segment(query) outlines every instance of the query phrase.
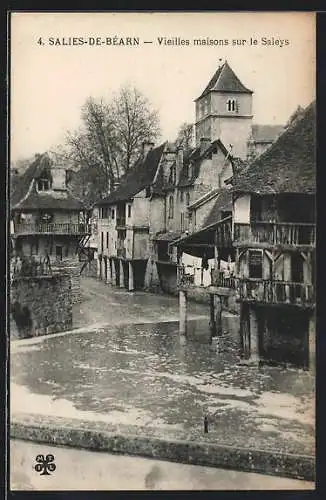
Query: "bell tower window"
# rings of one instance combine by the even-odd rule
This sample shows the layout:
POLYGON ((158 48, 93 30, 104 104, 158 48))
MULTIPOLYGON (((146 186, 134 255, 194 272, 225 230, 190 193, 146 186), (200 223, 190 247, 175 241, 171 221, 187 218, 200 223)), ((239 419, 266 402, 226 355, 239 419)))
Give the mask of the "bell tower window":
POLYGON ((238 111, 238 108, 237 103, 235 99, 228 99, 227 102, 227 111, 230 112, 238 111))

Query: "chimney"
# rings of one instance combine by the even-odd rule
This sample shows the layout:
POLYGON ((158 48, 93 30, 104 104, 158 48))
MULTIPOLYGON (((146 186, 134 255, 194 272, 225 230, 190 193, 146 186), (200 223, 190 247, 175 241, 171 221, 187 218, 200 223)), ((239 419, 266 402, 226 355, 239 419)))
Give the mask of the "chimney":
POLYGON ((178 146, 177 150, 176 161, 176 184, 178 184, 182 170, 183 166, 184 155, 183 146, 178 146))
POLYGON ((211 140, 208 138, 202 137, 200 140, 200 153, 201 155, 207 150, 211 143, 211 140))
POLYGON ((145 158, 150 150, 152 150, 154 146, 154 143, 149 141, 144 141, 142 145, 143 147, 143 157, 145 158))

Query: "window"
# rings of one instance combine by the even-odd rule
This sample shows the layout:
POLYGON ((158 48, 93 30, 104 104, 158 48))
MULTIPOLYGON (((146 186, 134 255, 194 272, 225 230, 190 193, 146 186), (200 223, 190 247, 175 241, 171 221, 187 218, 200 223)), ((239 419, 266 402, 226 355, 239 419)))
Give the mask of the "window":
POLYGON ((182 191, 180 191, 180 202, 183 202, 184 200, 184 192, 182 191))
POLYGON ((66 245, 65 248, 65 257, 68 257, 69 255, 69 245, 66 245))
POLYGON ((193 171, 192 166, 193 165, 189 164, 188 169, 188 180, 189 180, 191 179, 193 175, 193 171))
POLYGON ((131 216, 131 205, 128 205, 128 218, 132 217, 131 216))
POLYGON ((249 277, 251 278, 262 279, 263 273, 262 251, 258 250, 249 250, 249 277))
POLYGON ((50 189, 50 180, 48 179, 41 179, 39 180, 38 181, 38 191, 46 191, 50 189))
POLYGON ((109 234, 110 233, 106 232, 106 247, 108 250, 109 246, 109 234))
POLYGON ((169 211, 168 218, 171 219, 174 217, 174 201, 173 196, 170 196, 169 199, 169 211))
POLYGON ((227 111, 230 112, 238 111, 238 107, 237 103, 235 99, 228 99, 227 102, 227 111))
POLYGON ((111 219, 114 219, 115 217, 115 211, 113 208, 111 211, 111 219))
POLYGON ((104 242, 104 234, 105 233, 101 232, 101 252, 103 252, 104 242))
POLYGON ((190 194, 188 191, 186 194, 186 205, 189 206, 190 202, 190 194))
POLYGON ((108 208, 106 207, 101 207, 100 210, 100 218, 103 219, 107 218, 108 216, 108 208))

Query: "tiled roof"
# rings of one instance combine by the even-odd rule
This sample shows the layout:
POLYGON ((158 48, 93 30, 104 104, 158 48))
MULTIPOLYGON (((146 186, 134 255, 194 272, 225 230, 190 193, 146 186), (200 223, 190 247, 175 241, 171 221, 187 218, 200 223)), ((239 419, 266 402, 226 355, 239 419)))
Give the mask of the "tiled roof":
POLYGON ((280 125, 263 125, 253 124, 252 127, 251 139, 255 142, 272 142, 284 131, 284 126, 280 125))
POLYGON ((232 193, 230 189, 225 188, 221 188, 213 207, 207 216, 203 223, 203 228, 211 225, 221 219, 221 212, 224 211, 228 211, 228 210, 232 211, 232 193))
POLYGON ((171 242, 179 238, 182 233, 183 232, 174 232, 170 231, 172 232, 166 232, 157 234, 154 238, 155 241, 166 241, 171 242))
POLYGON ((14 191, 11 196, 11 205, 12 209, 23 210, 53 209, 62 210, 81 210, 83 206, 82 202, 73 197, 69 191, 62 192, 58 195, 53 191, 38 193, 36 189, 35 181, 44 169, 45 168, 50 168, 51 164, 46 153, 37 156, 33 163, 27 168, 23 175, 21 175, 17 181, 14 191))
POLYGON ((233 92, 237 93, 239 92, 244 93, 248 93, 252 94, 253 92, 244 86, 235 74, 227 62, 226 60, 223 65, 219 67, 211 79, 203 92, 196 100, 200 99, 212 91, 227 92, 233 92))
POLYGON ((204 204, 211 199, 215 197, 220 192, 220 188, 215 188, 208 192, 204 194, 204 195, 197 199, 188 206, 188 210, 191 210, 196 208, 204 204))
POLYGON ((286 193, 301 193, 312 194, 316 192, 315 128, 316 110, 316 103, 312 102, 305 110, 301 117, 294 121, 283 133, 260 157, 255 160, 246 168, 240 172, 234 175, 233 182, 234 190, 240 192, 251 192, 259 194, 286 193))
POLYGON ((116 203, 120 201, 126 201, 132 198, 141 191, 152 184, 155 175, 166 143, 163 144, 149 151, 144 161, 141 157, 136 163, 131 171, 127 173, 121 181, 119 187, 104 199, 96 203, 97 206, 108 205, 116 203))

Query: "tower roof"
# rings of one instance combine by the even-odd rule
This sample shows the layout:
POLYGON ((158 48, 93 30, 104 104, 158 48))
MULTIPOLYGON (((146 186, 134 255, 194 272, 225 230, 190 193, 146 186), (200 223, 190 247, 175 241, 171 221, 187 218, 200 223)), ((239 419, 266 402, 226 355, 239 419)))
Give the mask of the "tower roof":
POLYGON ((223 65, 219 67, 211 79, 203 92, 196 100, 200 99, 212 91, 225 92, 232 92, 247 93, 251 94, 254 92, 247 88, 246 88, 238 78, 227 62, 226 60, 223 65))

